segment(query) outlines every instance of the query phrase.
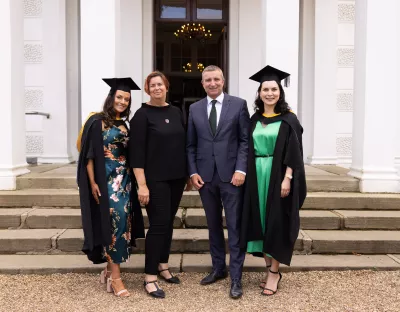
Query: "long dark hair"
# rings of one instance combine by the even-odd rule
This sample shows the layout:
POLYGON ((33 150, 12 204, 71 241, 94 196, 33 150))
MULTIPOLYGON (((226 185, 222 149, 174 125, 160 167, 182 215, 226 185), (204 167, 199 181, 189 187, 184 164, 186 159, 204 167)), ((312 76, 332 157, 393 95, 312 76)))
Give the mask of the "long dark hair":
MULTIPOLYGON (((103 120, 106 128, 110 128, 114 125, 114 121, 116 117, 116 113, 114 109, 114 107, 116 91, 113 92, 108 94, 107 98, 105 100, 101 114, 103 116, 103 120)), ((130 97, 128 106, 126 110, 122 113, 120 115, 121 118, 126 120, 129 116, 130 115, 131 101, 131 97, 130 97)))
MULTIPOLYGON (((279 114, 284 114, 290 111, 290 107, 288 103, 286 102, 285 97, 285 93, 283 88, 281 84, 277 82, 280 92, 280 96, 278 101, 274 109, 274 113, 279 114)), ((261 114, 265 113, 264 112, 264 103, 261 98, 260 96, 260 92, 262 87, 262 83, 261 83, 257 91, 257 95, 255 100, 254 105, 255 112, 259 112, 261 114)))

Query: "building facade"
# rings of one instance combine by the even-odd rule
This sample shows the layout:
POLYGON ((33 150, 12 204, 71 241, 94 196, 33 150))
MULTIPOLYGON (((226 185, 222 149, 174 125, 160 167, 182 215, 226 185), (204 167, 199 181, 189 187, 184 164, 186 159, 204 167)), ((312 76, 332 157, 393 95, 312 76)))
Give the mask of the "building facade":
MULTIPOLYGON (((400 165, 400 123, 396 122, 400 114, 400 22, 396 21, 400 13, 400 2, 393 0, 36 0, 0 0, 0 38, 3 45, 0 54, 0 89, 5 98, 2 107, 5 114, 5 149, 0 156, 0 189, 14 189, 16 177, 27 172, 27 159, 34 159, 39 163, 67 163, 77 159, 75 141, 82 122, 90 112, 100 110, 108 89, 100 78, 129 76, 142 87, 146 75, 155 69, 165 71, 171 82, 169 101, 186 112, 191 103, 204 96, 200 83, 202 66, 217 64, 225 71, 227 93, 247 99, 250 113, 258 85, 247 78, 267 64, 291 73, 290 87, 285 90, 289 103, 304 126, 304 155, 306 163, 350 166, 350 175, 360 179, 360 190, 364 192, 400 192, 398 169, 400 165)), ((132 112, 148 99, 146 93, 134 91, 132 95, 132 112)))

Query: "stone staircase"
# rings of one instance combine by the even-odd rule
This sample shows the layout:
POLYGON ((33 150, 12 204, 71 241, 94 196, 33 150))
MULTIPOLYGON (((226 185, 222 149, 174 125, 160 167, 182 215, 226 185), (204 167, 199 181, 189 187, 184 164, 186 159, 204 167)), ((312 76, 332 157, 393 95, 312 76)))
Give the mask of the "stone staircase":
MULTIPOLYGON (((293 265, 288 270, 366 268, 400 269, 400 226, 400 194, 362 194, 358 192, 358 181, 347 176, 346 169, 333 166, 307 167, 308 196, 301 211, 301 229, 295 247, 293 265)), ((90 272, 97 267, 90 264, 81 252, 83 237, 81 226, 78 192, 75 181, 75 166, 44 165, 31 168, 31 173, 17 179, 18 191, 0 191, 0 273, 39 273, 81 271, 90 272)), ((171 249, 173 266, 176 271, 204 271, 210 269, 210 262, 207 223, 199 194, 193 191, 184 193, 174 224, 175 229, 171 249)), ((143 264, 144 241, 139 239, 134 262, 126 265, 129 271, 141 271, 143 264)), ((245 265, 247 270, 264 270, 262 260, 249 256, 245 265)), ((143 209, 146 227, 148 223, 146 214, 143 209)))

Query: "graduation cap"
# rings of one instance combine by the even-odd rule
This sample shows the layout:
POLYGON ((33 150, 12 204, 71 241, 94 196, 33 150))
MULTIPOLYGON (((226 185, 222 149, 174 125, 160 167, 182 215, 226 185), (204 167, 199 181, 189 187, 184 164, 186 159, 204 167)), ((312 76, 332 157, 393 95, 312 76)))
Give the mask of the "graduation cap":
POLYGON ((130 77, 125 77, 127 78, 103 78, 102 80, 107 83, 110 87, 110 94, 113 94, 116 90, 120 90, 125 92, 129 92, 132 90, 141 90, 137 85, 130 77))
POLYGON ((261 84, 265 81, 275 81, 280 84, 283 79, 284 81, 284 86, 287 87, 290 83, 290 74, 287 73, 273 67, 269 65, 267 65, 262 69, 255 74, 250 77, 249 79, 259 82, 261 84))

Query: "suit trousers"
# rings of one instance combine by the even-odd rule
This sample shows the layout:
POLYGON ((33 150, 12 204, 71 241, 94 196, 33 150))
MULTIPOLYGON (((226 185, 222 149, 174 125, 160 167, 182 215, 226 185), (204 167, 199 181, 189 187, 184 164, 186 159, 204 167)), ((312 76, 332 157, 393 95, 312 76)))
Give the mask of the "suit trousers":
POLYGON ((158 275, 158 263, 168 263, 172 239, 174 219, 178 209, 179 204, 181 200, 186 180, 187 179, 183 178, 182 179, 162 181, 147 181, 147 185, 150 193, 150 199, 146 209, 149 220, 149 229, 147 232, 145 242, 145 273, 151 275, 158 275))
POLYGON ((222 182, 215 167, 212 181, 205 183, 199 191, 206 215, 209 232, 210 251, 212 259, 213 270, 219 272, 226 270, 226 258, 225 241, 223 229, 222 209, 224 209, 228 234, 228 245, 230 253, 230 262, 229 266, 230 274, 232 280, 241 280, 243 264, 245 257, 245 253, 239 246, 241 218, 243 199, 243 186, 238 187, 228 182, 222 182))

